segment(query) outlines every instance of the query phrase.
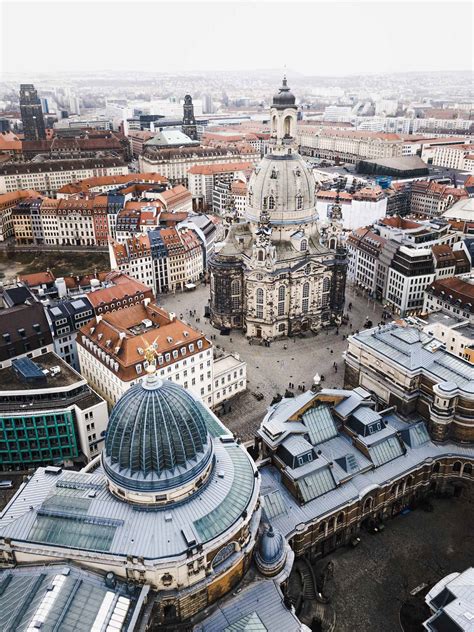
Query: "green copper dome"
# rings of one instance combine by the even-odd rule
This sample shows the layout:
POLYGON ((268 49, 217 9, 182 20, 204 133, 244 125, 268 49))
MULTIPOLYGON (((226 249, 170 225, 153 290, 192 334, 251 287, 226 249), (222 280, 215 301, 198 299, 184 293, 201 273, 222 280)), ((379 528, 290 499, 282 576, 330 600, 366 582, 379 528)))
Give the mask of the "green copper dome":
POLYGON ((153 376, 147 376, 144 382, 133 386, 120 398, 111 412, 102 460, 107 475, 116 484, 130 491, 153 492, 166 491, 188 483, 199 476, 209 463, 213 454, 213 445, 206 426, 207 409, 180 385, 153 376))

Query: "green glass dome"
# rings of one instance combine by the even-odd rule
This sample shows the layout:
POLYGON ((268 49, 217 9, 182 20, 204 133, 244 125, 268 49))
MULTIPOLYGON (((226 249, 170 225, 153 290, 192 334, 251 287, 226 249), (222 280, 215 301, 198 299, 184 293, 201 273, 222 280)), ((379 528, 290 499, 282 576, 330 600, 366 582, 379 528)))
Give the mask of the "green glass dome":
POLYGON ((131 491, 146 492, 161 492, 170 490, 186 484, 197 478, 210 462, 213 454, 213 445, 207 429, 206 420, 208 413, 204 405, 183 388, 175 383, 148 375, 144 382, 133 386, 121 397, 112 410, 109 421, 102 460, 107 475, 117 485, 131 491))

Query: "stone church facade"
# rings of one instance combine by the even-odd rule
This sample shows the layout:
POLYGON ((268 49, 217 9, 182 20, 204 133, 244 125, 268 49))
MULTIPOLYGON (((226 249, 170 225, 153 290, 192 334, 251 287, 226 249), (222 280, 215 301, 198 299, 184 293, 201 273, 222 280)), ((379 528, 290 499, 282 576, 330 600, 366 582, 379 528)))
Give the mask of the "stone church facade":
POLYGON ((331 251, 325 246, 318 232, 315 194, 316 184, 311 171, 297 151, 296 142, 297 108, 294 97, 284 79, 278 93, 274 96, 271 109, 271 148, 256 168, 249 182, 245 222, 231 225, 225 241, 209 262, 211 286, 210 311, 211 321, 216 328, 243 328, 247 336, 268 339, 296 334, 306 330, 318 331, 323 326, 339 323, 343 314, 346 271, 346 253, 340 246, 331 251))

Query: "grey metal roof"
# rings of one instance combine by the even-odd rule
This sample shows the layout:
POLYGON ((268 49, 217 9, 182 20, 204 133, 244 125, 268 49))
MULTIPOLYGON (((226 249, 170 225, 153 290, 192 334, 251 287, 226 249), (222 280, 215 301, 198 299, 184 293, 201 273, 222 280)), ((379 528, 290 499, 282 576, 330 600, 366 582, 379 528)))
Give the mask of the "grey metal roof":
POLYGON ((297 483, 297 486, 305 503, 324 494, 331 490, 336 488, 336 483, 332 475, 330 467, 326 465, 309 474, 303 478, 299 479, 297 483))
POLYGON ((466 387, 468 382, 474 381, 474 367, 468 361, 451 354, 444 349, 442 345, 432 337, 414 327, 402 327, 394 322, 390 324, 355 334, 352 339, 372 349, 376 352, 386 357, 390 364, 395 363, 415 373, 423 371, 428 373, 438 382, 452 381, 460 388, 466 387))
POLYGON ((351 415, 364 425, 373 423, 381 420, 381 415, 376 411, 366 406, 361 406, 355 410, 351 415))
POLYGON ((286 509, 283 498, 279 490, 274 491, 269 493, 265 496, 263 509, 266 517, 270 519, 278 515, 286 513, 286 509))
POLYGON ((337 436, 337 429, 330 410, 328 406, 322 405, 310 409, 303 414, 302 419, 303 423, 307 426, 310 440, 313 445, 316 445, 334 437, 337 436))
POLYGON ((225 628, 224 632, 267 632, 267 628, 262 622, 260 618, 256 612, 250 614, 243 617, 238 621, 225 628))
POLYGON ((437 612, 426 622, 428 629, 435 631, 448 630, 459 630, 463 632, 474 632, 474 568, 470 567, 462 573, 453 573, 444 578, 433 587, 426 596, 426 601, 432 608, 436 608, 437 612), (451 627, 445 627, 448 623, 451 627))
POLYGON ((5 632, 24 632, 38 628, 45 632, 63 631, 88 632, 98 629, 105 629, 113 615, 119 630, 126 630, 136 605, 136 599, 128 594, 123 583, 118 582, 113 589, 106 587, 103 577, 74 567, 53 565, 49 566, 19 567, 9 570, 0 571, 0 631, 5 632))
MULTIPOLYGON (((461 458, 474 458, 474 447, 449 443, 441 445, 429 441, 416 447, 407 447, 406 453, 377 467, 365 469, 337 487, 301 506, 293 495, 281 484, 281 476, 277 469, 272 466, 265 466, 260 470, 262 478, 261 491, 265 503, 269 495, 277 491, 279 505, 285 506, 285 511, 272 516, 272 525, 279 530, 288 538, 295 532, 296 525, 316 520, 325 516, 364 496, 368 491, 389 481, 396 479, 413 470, 423 463, 449 455, 461 458)), ((329 457, 327 447, 332 443, 334 458, 339 458, 343 451, 350 452, 350 441, 340 436, 321 445, 324 456, 329 457)), ((357 460, 364 459, 367 464, 372 465, 360 452, 353 448, 357 460)), ((336 475, 336 464, 332 470, 336 475)), ((346 473, 340 468, 341 475, 346 473)))
POLYGON ((377 467, 403 455, 403 449, 396 435, 393 435, 369 447, 369 453, 372 460, 377 467))
POLYGON ((154 510, 140 508, 118 499, 110 493, 103 473, 63 472, 58 476, 47 474, 44 468, 39 468, 0 515, 0 535, 28 543, 36 542, 70 548, 72 558, 74 549, 104 551, 120 556, 131 555, 154 559, 185 555, 188 547, 184 533, 191 532, 198 543, 206 542, 224 533, 241 519, 244 511, 253 511, 259 492, 259 480, 255 476, 255 466, 246 451, 235 443, 224 443, 214 438, 214 453, 219 465, 212 470, 208 483, 186 501, 154 510))
POLYGON ((306 439, 300 435, 291 435, 284 439, 284 440, 281 444, 292 456, 296 457, 309 451, 312 451, 313 447, 306 439))
MULTIPOLYGON (((221 632, 238 623, 250 615, 257 614, 262 625, 270 632, 299 632, 302 628, 300 623, 296 617, 283 603, 283 597, 275 582, 269 579, 255 578, 250 585, 243 588, 240 592, 221 602, 216 610, 201 623, 194 627, 194 632, 221 632)), ((240 630, 238 628, 231 628, 231 630, 240 630)))

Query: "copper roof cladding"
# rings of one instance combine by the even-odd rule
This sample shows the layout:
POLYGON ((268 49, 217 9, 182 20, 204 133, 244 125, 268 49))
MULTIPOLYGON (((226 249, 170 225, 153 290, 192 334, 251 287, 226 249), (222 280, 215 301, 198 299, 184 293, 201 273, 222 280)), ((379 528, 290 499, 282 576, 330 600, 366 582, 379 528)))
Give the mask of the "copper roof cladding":
POLYGON ((163 309, 155 305, 145 305, 141 303, 129 307, 121 311, 109 312, 81 328, 77 341, 82 347, 88 349, 83 337, 87 338, 119 364, 116 374, 122 381, 130 381, 137 378, 136 365, 145 361, 144 355, 137 350, 143 350, 155 343, 157 355, 163 355, 163 360, 159 367, 163 367, 176 362, 170 352, 186 347, 186 358, 198 352, 196 346, 193 351, 189 351, 189 344, 202 340, 202 347, 199 351, 203 351, 210 348, 211 344, 202 333, 176 318, 172 320, 170 314, 163 309), (149 320, 153 323, 151 327, 142 327, 142 320, 149 320), (170 359, 166 359, 165 353, 170 353, 170 359), (134 333, 133 328, 138 328, 139 333, 134 333))
POLYGON ((142 383, 134 385, 123 394, 112 409, 108 425, 102 464, 107 476, 120 486, 132 491, 149 492, 164 492, 185 485, 196 479, 210 463, 213 455, 213 442, 206 425, 207 411, 203 404, 182 387, 168 380, 161 380, 149 374, 142 383))

